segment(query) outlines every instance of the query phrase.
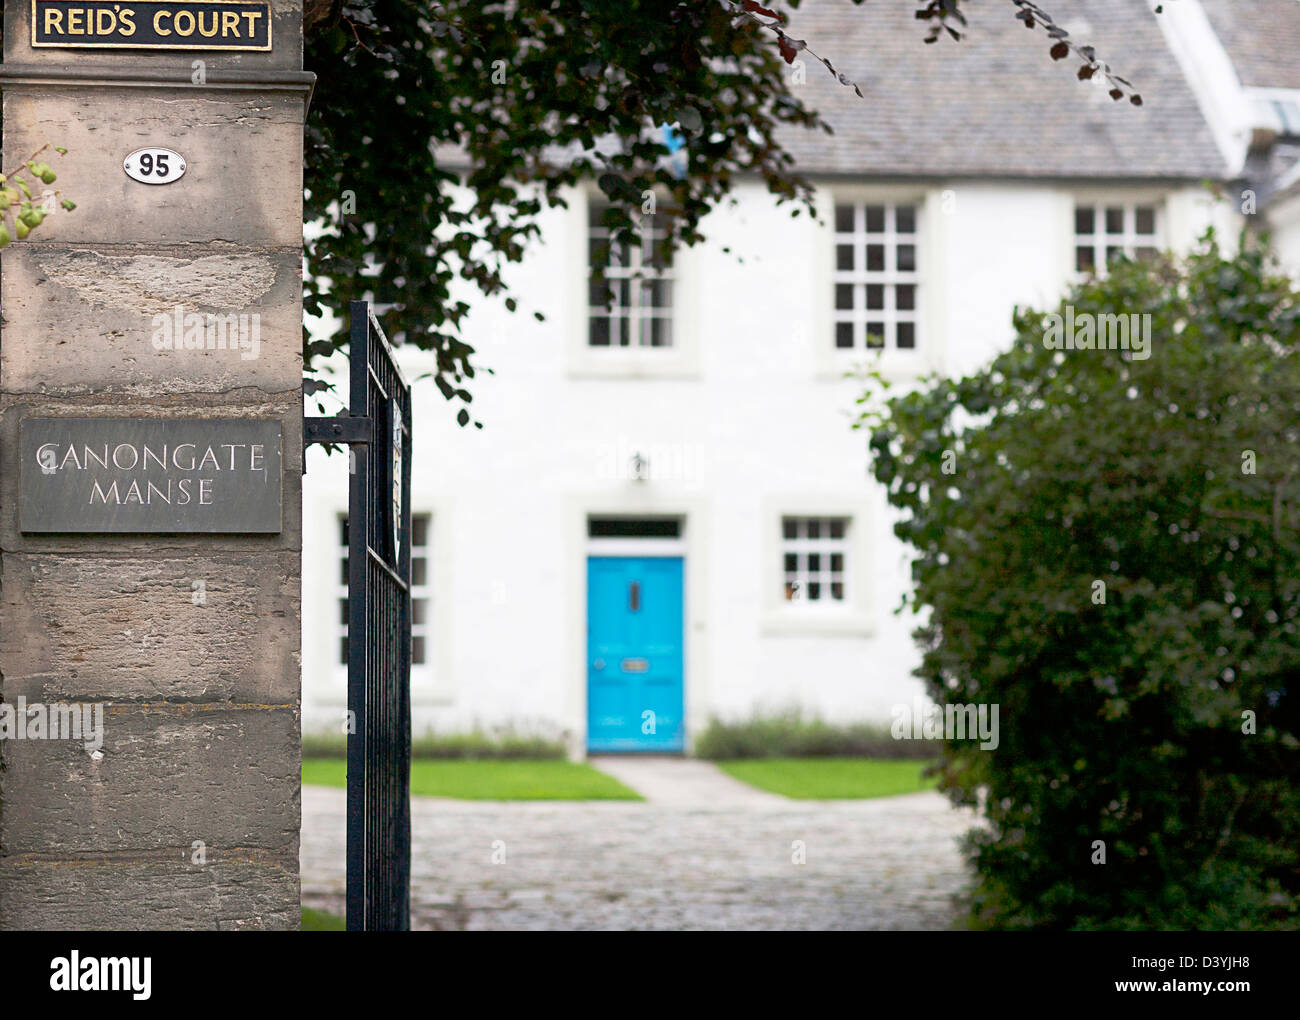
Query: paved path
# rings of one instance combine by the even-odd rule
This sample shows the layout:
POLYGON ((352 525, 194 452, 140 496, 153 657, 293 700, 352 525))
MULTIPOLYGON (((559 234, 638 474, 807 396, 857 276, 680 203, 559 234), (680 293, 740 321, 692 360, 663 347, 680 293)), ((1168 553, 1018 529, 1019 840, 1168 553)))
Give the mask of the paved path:
POLYGON ((661 756, 593 756, 588 759, 589 765, 613 777, 653 804, 686 808, 757 807, 788 806, 791 802, 788 798, 761 790, 735 779, 709 761, 661 756))
MULTIPOLYGON (((768 796, 760 802, 742 792, 740 799, 701 804, 619 802, 482 802, 413 798, 412 927, 428 929, 931 929, 951 926, 951 896, 966 879, 955 839, 973 824, 971 814, 951 808, 939 794, 925 793, 864 801, 810 802, 768 796)), ((342 789, 303 787, 302 891, 304 905, 343 913, 345 800, 342 789)), ((697 776, 689 785, 698 792, 710 784, 697 776)))

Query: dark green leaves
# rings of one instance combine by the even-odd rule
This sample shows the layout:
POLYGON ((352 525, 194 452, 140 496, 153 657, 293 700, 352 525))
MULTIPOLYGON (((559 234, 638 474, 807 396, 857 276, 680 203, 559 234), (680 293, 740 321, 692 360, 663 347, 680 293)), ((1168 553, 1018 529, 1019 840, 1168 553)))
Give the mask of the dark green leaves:
MULTIPOLYGON (((380 318, 389 334, 431 352, 440 392, 453 401, 473 372, 474 349, 462 339, 468 307, 451 296, 459 279, 487 297, 506 298, 504 266, 519 260, 538 235, 538 217, 547 206, 562 204, 571 187, 593 179, 615 208, 613 228, 630 236, 646 193, 654 192, 670 226, 669 247, 698 240, 700 219, 729 192, 739 173, 757 174, 780 200, 808 199, 809 187, 792 172, 775 135, 787 125, 824 126, 788 89, 786 68, 773 38, 749 22, 735 26, 723 4, 664 4, 647 0, 611 4, 600 0, 457 0, 439 5, 425 0, 347 0, 336 27, 307 34, 305 64, 319 74, 305 139, 306 220, 328 223, 330 230, 306 241, 305 309, 344 314, 349 300, 367 297, 386 309, 380 318), (680 178, 669 172, 662 126, 676 123, 691 140, 688 171, 680 178), (340 213, 345 191, 355 195, 355 212, 340 213)), ((346 343, 346 322, 342 322, 330 343, 346 343)), ((523 306, 539 322, 543 312, 523 306)))
POLYGON ((968 804, 985 788, 990 828, 970 838, 978 880, 971 906, 980 923, 1000 927, 1195 929, 1295 927, 1300 918, 1300 875, 1293 866, 1300 811, 1300 292, 1244 237, 1239 254, 1223 254, 1210 243, 1184 261, 1115 262, 1106 278, 1079 285, 1053 313, 1150 317, 1150 357, 1140 360, 1121 350, 1051 350, 1045 345, 1052 322, 1042 311, 1017 310, 1014 347, 963 380, 938 380, 882 402, 867 416, 873 472, 900 515, 895 532, 915 550, 913 606, 929 610, 917 634, 924 652, 920 673, 939 704, 998 704, 1003 740, 995 753, 955 741, 946 745, 940 773, 949 795, 968 804), (1107 843, 1107 864, 1090 863, 1093 840, 1107 843), (1099 581, 1105 584, 1104 603, 1091 598, 1099 581))
MULTIPOLYGON (((793 168, 778 138, 790 126, 831 130, 790 87, 789 64, 806 56, 819 61, 841 85, 863 92, 833 61, 835 40, 814 40, 829 56, 790 34, 784 13, 752 0, 689 2, 581 0, 347 0, 306 35, 305 65, 319 74, 305 134, 305 219, 328 229, 305 240, 304 309, 316 317, 330 310, 342 320, 349 300, 366 298, 384 308, 381 319, 388 334, 432 354, 433 376, 447 381, 448 400, 473 373, 474 349, 464 341, 468 303, 452 296, 462 282, 489 299, 506 297, 505 270, 538 239, 541 212, 566 201, 571 189, 594 181, 614 208, 609 224, 618 239, 631 239, 645 195, 653 193, 669 227, 664 249, 700 241, 700 222, 744 174, 758 177, 779 202, 795 201, 811 213, 810 186, 793 168), (689 140, 684 172, 673 172, 662 127, 676 123, 689 140)), ((958 0, 915 0, 932 35, 959 37, 966 20, 958 0)), ((1015 0, 1029 27, 1042 26, 1059 45, 1066 36, 1038 6, 1015 0)), ((329 342, 346 344, 347 324, 341 320, 329 342)), ((320 350, 303 349, 308 373, 320 350)))

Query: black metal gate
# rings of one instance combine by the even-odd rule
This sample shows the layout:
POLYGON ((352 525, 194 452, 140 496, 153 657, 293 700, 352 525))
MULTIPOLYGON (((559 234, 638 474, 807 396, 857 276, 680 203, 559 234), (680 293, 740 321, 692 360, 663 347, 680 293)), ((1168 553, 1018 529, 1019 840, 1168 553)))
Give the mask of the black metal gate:
POLYGON ((347 930, 409 930, 410 822, 411 508, 411 396, 390 347, 367 301, 350 303, 350 413, 340 418, 305 418, 304 442, 350 444, 351 462, 348 529, 349 557, 347 811, 347 930))

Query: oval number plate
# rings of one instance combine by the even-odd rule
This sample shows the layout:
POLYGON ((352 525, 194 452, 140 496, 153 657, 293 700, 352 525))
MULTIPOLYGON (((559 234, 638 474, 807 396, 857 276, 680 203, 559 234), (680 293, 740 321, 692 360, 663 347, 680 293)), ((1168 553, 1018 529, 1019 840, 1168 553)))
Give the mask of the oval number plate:
POLYGON ((133 151, 125 159, 123 164, 126 174, 135 181, 147 184, 167 184, 176 181, 185 173, 186 161, 181 155, 173 150, 157 147, 148 147, 133 151))

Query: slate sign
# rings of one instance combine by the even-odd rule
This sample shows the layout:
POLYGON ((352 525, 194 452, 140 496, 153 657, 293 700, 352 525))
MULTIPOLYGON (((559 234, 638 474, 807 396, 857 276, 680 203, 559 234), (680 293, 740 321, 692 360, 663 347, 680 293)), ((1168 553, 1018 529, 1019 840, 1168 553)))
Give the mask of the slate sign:
POLYGON ((32 46, 71 48, 135 48, 177 50, 206 50, 271 51, 271 0, 32 0, 32 46))
POLYGON ((275 533, 281 532, 282 432, 279 420, 116 418, 26 418, 20 424, 21 531, 31 533, 275 533))

